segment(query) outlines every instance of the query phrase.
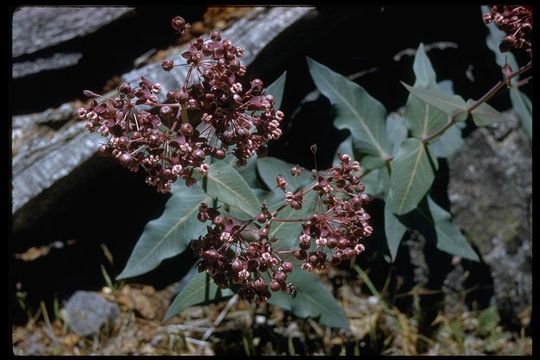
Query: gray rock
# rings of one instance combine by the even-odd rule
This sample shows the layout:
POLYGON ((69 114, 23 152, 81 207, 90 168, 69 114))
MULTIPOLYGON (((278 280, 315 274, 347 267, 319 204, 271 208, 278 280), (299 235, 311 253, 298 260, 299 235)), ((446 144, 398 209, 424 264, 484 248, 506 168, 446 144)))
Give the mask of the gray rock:
POLYGON ((444 296, 444 313, 448 315, 458 315, 464 313, 467 309, 462 299, 464 288, 464 283, 466 278, 464 269, 461 263, 457 263, 454 267, 447 275, 443 283, 442 289, 444 296))
POLYGON ((464 232, 479 249, 486 263, 490 266, 494 284, 495 299, 500 311, 513 318, 532 303, 532 268, 531 237, 532 217, 531 213, 532 195, 532 172, 531 143, 519 127, 519 123, 512 113, 507 113, 510 121, 504 124, 495 124, 474 131, 465 141, 464 147, 448 161, 450 174, 449 187, 449 196, 455 221, 464 232))
POLYGON ((98 332, 102 325, 109 321, 113 321, 119 316, 119 308, 117 304, 109 302, 99 295, 93 292, 81 291, 77 291, 69 300, 65 306, 66 320, 71 329, 80 336, 86 336, 98 332))
POLYGON ((17 346, 18 350, 17 352, 14 348, 14 354, 18 356, 18 355, 39 356, 47 355, 47 347, 43 344, 39 332, 35 332, 24 338, 23 342, 17 346))

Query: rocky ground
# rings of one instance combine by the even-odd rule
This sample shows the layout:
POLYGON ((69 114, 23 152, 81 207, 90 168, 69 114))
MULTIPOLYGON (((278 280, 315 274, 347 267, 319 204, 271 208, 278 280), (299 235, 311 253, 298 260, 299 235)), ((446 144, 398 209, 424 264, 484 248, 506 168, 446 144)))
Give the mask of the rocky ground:
MULTIPOLYGON (((13 352, 17 355, 208 355, 232 354, 253 355, 284 355, 295 354, 318 355, 359 355, 372 354, 395 355, 532 355, 532 338, 524 334, 530 320, 530 312, 521 319, 524 328, 519 332, 510 332, 501 325, 497 309, 492 307, 479 311, 449 312, 441 311, 432 323, 429 336, 419 329, 422 313, 418 307, 406 311, 398 309, 384 292, 361 292, 362 285, 369 285, 369 276, 349 276, 347 271, 335 271, 329 273, 328 283, 343 283, 339 288, 334 288, 337 297, 349 321, 350 331, 326 328, 313 320, 297 319, 274 306, 249 304, 234 297, 217 304, 192 307, 166 322, 162 321, 169 302, 174 294, 174 285, 157 292, 152 286, 119 284, 104 287, 100 292, 88 293, 103 299, 98 306, 93 301, 90 315, 87 311, 88 303, 81 302, 57 307, 55 313, 48 313, 44 307, 28 314, 30 318, 26 326, 13 326, 13 352), (100 318, 100 313, 109 313, 110 307, 116 308, 112 317, 102 316, 103 325, 89 318, 100 318), (89 331, 93 333, 80 335, 89 331)), ((417 304, 420 298, 433 296, 434 291, 417 288, 413 291, 397 294, 396 298, 411 297, 417 304)), ((467 288, 460 293, 463 299, 467 288)))

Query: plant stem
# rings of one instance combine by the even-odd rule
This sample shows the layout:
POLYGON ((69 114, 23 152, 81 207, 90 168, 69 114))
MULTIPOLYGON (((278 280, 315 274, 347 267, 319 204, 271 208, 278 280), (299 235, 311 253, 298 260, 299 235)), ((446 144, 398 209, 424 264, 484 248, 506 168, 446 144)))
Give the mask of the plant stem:
POLYGON ((303 222, 307 220, 308 219, 294 219, 276 218, 271 219, 276 222, 291 223, 299 222, 303 222))
POLYGON ((501 89, 505 86, 511 86, 510 80, 514 77, 519 75, 527 71, 532 68, 532 62, 529 62, 528 64, 513 72, 508 74, 479 99, 475 102, 469 107, 452 115, 448 117, 448 122, 438 130, 431 134, 422 138, 422 142, 425 144, 434 139, 443 133, 455 123, 458 116, 464 113, 470 113, 476 109, 481 105, 491 99, 501 89))

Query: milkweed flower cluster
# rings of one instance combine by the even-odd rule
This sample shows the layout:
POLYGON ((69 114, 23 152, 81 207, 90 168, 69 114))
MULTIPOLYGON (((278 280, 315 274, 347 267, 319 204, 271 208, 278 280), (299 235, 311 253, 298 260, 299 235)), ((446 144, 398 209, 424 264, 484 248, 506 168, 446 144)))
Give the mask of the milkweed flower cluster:
MULTIPOLYGON (((224 213, 203 203, 199 209, 198 219, 203 222, 209 221, 213 224, 208 226, 206 234, 193 241, 190 246, 201 258, 197 268, 200 272, 205 271, 211 276, 217 285, 223 288, 235 288, 244 299, 266 302, 272 295, 272 291, 285 291, 290 293, 295 291, 294 284, 288 282, 289 273, 294 269, 294 262, 303 269, 309 271, 324 269, 329 263, 338 264, 342 261, 351 259, 365 250, 363 243, 372 233, 373 229, 370 225, 370 216, 364 208, 370 200, 358 175, 361 165, 356 161, 351 161, 350 155, 342 154, 338 165, 321 172, 314 171, 312 175, 313 183, 309 186, 294 192, 288 191, 288 181, 281 175, 276 178, 276 188, 284 192, 284 199, 273 212, 263 203, 260 213, 254 218, 246 221, 236 219, 228 213, 224 213), (301 224, 301 232, 294 248, 284 249, 276 248, 284 242, 275 237, 273 228, 283 222, 301 224), (280 218, 280 212, 288 208, 307 211, 310 215, 301 219, 280 218), (309 203, 305 200, 310 192, 315 192, 315 201, 309 203), (285 259, 285 255, 289 255, 290 260, 285 259)), ((301 172, 300 167, 292 167, 291 176, 298 176, 301 172)))
POLYGON ((502 52, 510 51, 512 48, 523 49, 532 57, 532 45, 530 39, 533 27, 533 21, 532 6, 522 5, 495 5, 490 8, 490 13, 484 14, 483 19, 486 24, 491 22, 495 23, 498 28, 507 34, 500 43, 499 47, 502 52))
MULTIPOLYGON (((165 92, 159 83, 154 83, 143 77, 136 87, 122 82, 118 89, 118 97, 106 99, 90 91, 84 91, 92 99, 90 107, 78 109, 78 116, 87 122, 86 128, 109 138, 98 150, 99 155, 115 158, 123 166, 134 172, 143 167, 148 174, 146 181, 149 185, 156 186, 159 192, 169 192, 173 183, 181 177, 189 187, 196 183, 196 173, 205 176, 208 172, 207 158, 223 159, 227 153, 233 154, 239 164, 245 164, 247 159, 254 155, 266 155, 266 143, 281 136, 280 123, 285 115, 274 108, 274 96, 265 93, 263 82, 257 78, 246 85, 241 82, 247 68, 239 62, 245 50, 235 46, 218 32, 213 32, 209 39, 197 38, 181 56, 185 63, 178 63, 171 59, 164 60, 161 65, 164 71, 171 71, 178 66, 187 65, 187 72, 182 88, 165 92)), ((180 35, 190 27, 180 16, 172 19, 172 26, 180 35)))
MULTIPOLYGON (((218 32, 212 32, 208 39, 198 38, 176 59, 164 59, 161 64, 162 71, 169 72, 180 66, 186 66, 185 78, 181 88, 167 91, 159 84, 142 77, 138 84, 120 83, 116 96, 107 98, 90 91, 84 91, 91 100, 89 107, 79 109, 78 114, 90 132, 98 132, 109 140, 98 148, 98 155, 116 159, 121 165, 134 172, 142 168, 147 172, 146 182, 161 192, 169 192, 173 183, 181 178, 188 187, 209 173, 209 158, 223 160, 228 153, 235 157, 238 165, 245 165, 248 159, 254 155, 263 156, 267 153, 267 143, 281 136, 280 124, 285 114, 275 109, 274 97, 266 92, 262 80, 256 79, 247 84, 241 81, 247 68, 239 62, 245 50, 235 46, 218 32)), ((201 203, 198 210, 198 220, 208 224, 205 233, 192 241, 190 246, 199 259, 197 265, 199 272, 206 272, 220 288, 232 288, 243 298, 250 301, 265 302, 272 297, 272 293, 281 291, 294 295, 297 289, 289 277, 296 266, 309 271, 320 270, 330 263, 337 264, 364 251, 363 241, 374 231, 369 224, 370 217, 364 209, 369 200, 359 176, 360 164, 345 154, 340 156, 339 164, 325 171, 312 171, 311 185, 301 189, 290 189, 285 176, 277 175, 275 191, 284 192, 282 201, 269 206, 264 201, 257 216, 248 220, 237 219, 227 211, 201 203), (286 239, 278 239, 276 228, 285 222, 298 224, 299 237, 292 248, 280 248, 286 239), (286 208, 303 215, 295 219, 282 216, 286 208)), ((191 27, 179 16, 172 19, 171 26, 180 35, 191 27)), ((290 176, 301 176, 302 168, 296 166, 291 169, 290 176)))

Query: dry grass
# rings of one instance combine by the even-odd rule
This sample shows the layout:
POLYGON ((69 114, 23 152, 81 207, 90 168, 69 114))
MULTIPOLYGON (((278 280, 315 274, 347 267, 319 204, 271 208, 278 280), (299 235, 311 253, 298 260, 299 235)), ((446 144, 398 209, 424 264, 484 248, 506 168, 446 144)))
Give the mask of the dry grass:
MULTIPOLYGON (((384 295, 378 292, 369 281, 368 275, 357 269, 360 278, 345 281, 336 293, 350 323, 350 331, 329 329, 312 320, 298 319, 273 306, 250 304, 236 298, 216 304, 192 307, 166 322, 161 322, 169 302, 174 294, 174 286, 156 292, 151 286, 122 285, 118 288, 105 287, 101 292, 102 296, 119 304, 121 311, 119 318, 113 323, 103 327, 98 335, 87 337, 80 337, 70 331, 61 318, 51 319, 44 306, 26 326, 13 326, 13 350, 15 354, 72 355, 206 355, 233 354, 264 355, 270 354, 347 355, 377 354, 392 355, 470 355, 475 354, 512 355, 532 355, 532 339, 523 334, 513 334, 500 327, 497 311, 493 307, 483 311, 468 311, 454 316, 440 313, 431 325, 434 330, 430 337, 424 335, 419 328, 418 314, 401 312, 397 307, 385 302, 384 295), (360 293, 360 281, 373 290, 371 294, 360 293)), ((421 296, 422 291, 414 291, 411 296, 421 296)))

